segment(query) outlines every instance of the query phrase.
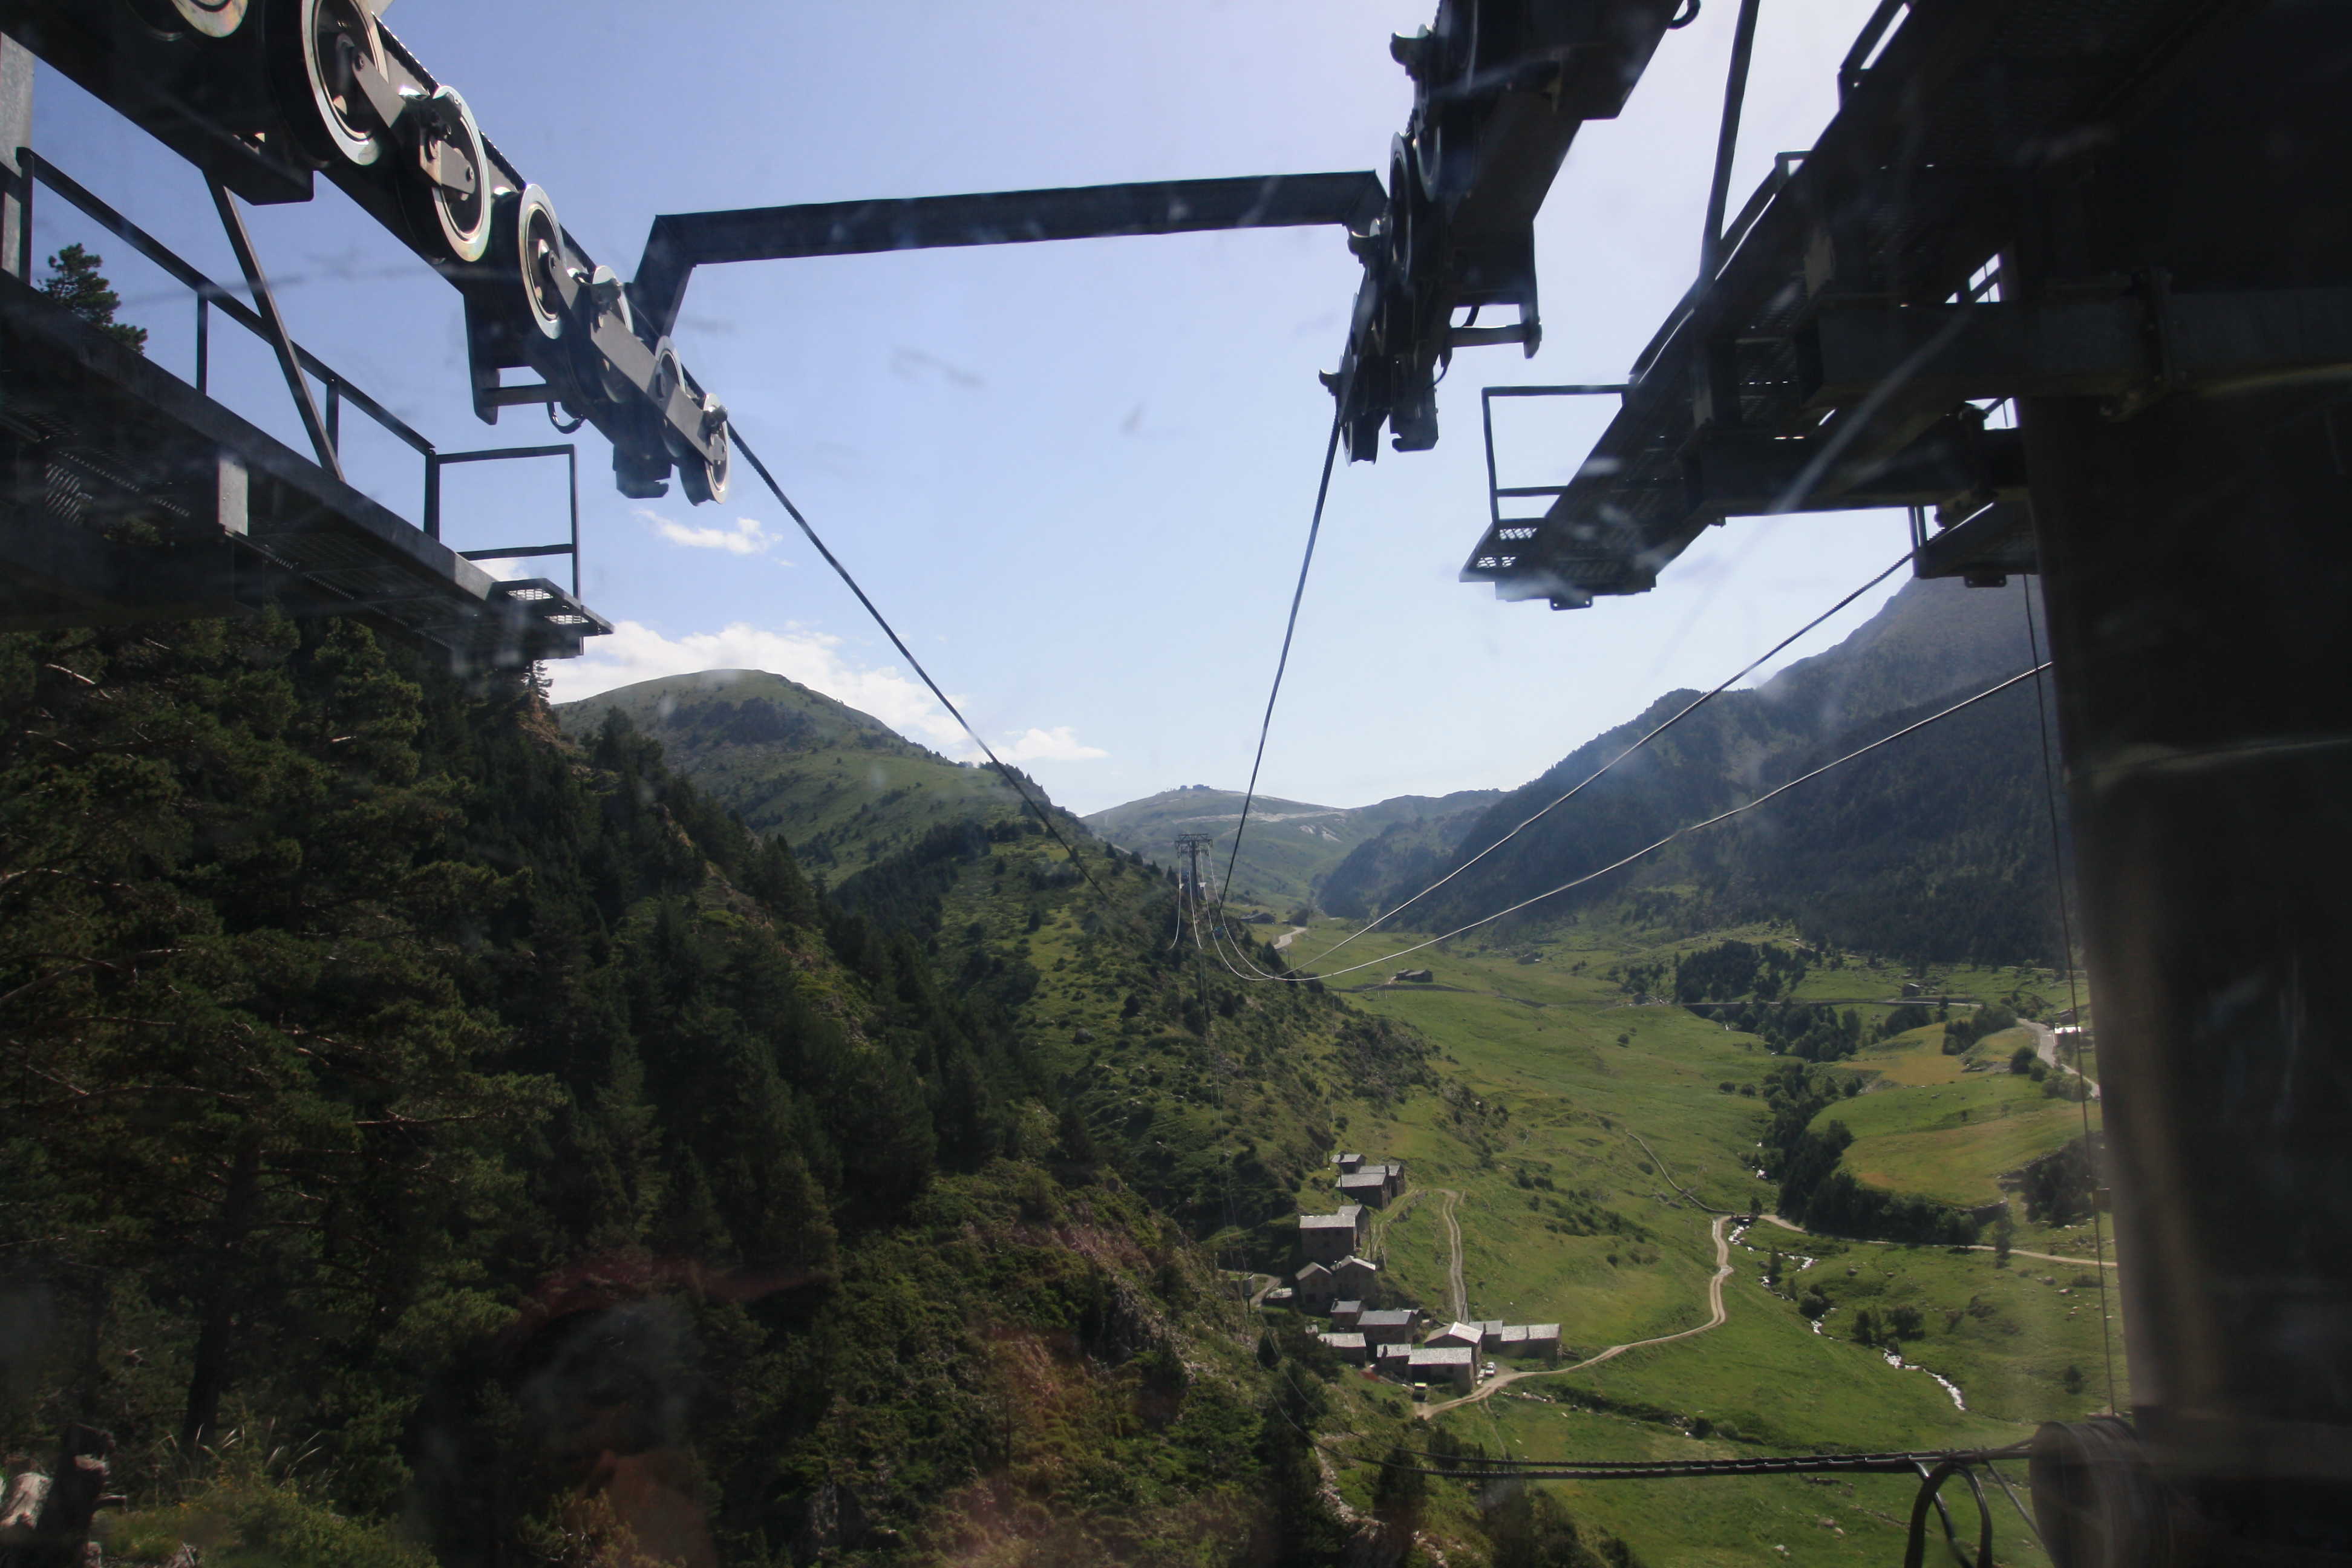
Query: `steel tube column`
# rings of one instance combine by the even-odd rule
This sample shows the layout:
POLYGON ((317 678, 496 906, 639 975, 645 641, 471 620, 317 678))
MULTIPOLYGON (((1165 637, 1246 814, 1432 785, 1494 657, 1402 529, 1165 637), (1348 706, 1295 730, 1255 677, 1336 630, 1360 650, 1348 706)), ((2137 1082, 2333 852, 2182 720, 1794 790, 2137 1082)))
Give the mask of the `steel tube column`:
MULTIPOLYGON (((2158 1474, 2170 1483, 2178 1551, 2199 1561, 2281 1561, 2279 1547, 2352 1553, 2352 1008, 2340 994, 2352 966, 2352 386, 2340 379, 2166 394, 2127 419, 2089 398, 2030 398, 2021 407, 2054 658, 2099 1047, 2134 1418, 2158 1474)), ((2012 297, 2053 298, 2067 283, 2130 275, 2153 294, 2352 284, 2352 214, 2341 172, 2352 146, 2352 32, 2339 5, 2281 0, 2077 184, 2044 192, 2004 277, 2012 297)))

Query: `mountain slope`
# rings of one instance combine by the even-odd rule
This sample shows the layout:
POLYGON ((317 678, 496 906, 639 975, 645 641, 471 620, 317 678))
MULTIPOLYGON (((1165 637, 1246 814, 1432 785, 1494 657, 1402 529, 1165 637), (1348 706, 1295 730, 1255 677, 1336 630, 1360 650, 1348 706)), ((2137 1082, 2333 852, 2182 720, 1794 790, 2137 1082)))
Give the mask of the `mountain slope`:
MULTIPOLYGON (((1799 789, 1755 813, 1540 905, 1524 919, 1541 922, 1641 892, 1640 909, 1688 931, 1760 919, 1790 919, 1816 939, 1890 953, 1985 960, 2050 956, 2059 949, 2034 693, 2023 685, 1799 789)), ((1559 887, 2029 667, 2031 658, 2019 596, 1915 581, 1835 649, 1792 666, 1760 689, 1726 693, 1626 761, 1412 910, 1416 929, 1444 930, 1559 887)), ((1396 842, 1361 847, 1331 873, 1327 885, 1360 909, 1391 908, 1490 847, 1698 695, 1678 690, 1586 745, 1486 810, 1451 854, 1396 842)))
MULTIPOLYGON (((1391 829, 1464 816, 1499 799, 1498 791, 1465 791, 1441 797, 1402 795, 1359 808, 1337 808, 1259 795, 1250 807, 1248 830, 1234 874, 1234 897, 1274 903, 1316 900, 1324 879, 1353 851, 1391 829)), ((1084 819, 1089 828, 1111 843, 1166 864, 1177 860, 1177 836, 1194 833, 1211 835, 1221 871, 1240 823, 1244 794, 1193 784, 1091 814, 1084 819)))
POLYGON ((560 707, 554 712, 569 736, 585 741, 611 712, 625 714, 637 731, 663 744, 665 762, 762 835, 782 831, 802 865, 836 879, 854 873, 945 823, 997 819, 1024 810, 1014 791, 991 770, 961 765, 904 739, 879 721, 785 678, 755 670, 720 670, 647 680, 560 707))

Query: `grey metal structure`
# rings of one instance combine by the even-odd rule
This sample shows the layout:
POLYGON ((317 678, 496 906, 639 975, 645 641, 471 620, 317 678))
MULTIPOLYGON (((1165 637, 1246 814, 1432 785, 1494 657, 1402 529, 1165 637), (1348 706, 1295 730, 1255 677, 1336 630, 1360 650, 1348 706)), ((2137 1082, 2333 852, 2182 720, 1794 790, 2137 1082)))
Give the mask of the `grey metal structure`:
POLYGON ((1598 595, 1643 592, 1703 529, 1731 515, 1917 505, 1971 532, 1932 552, 1948 569, 2012 539, 2025 523, 2024 471, 2018 432, 1989 427, 1979 402, 2047 391, 2101 395, 2126 408, 2188 383, 2326 364, 2352 351, 2352 302, 2318 296, 2186 298, 2151 272, 2100 277, 2061 297, 2027 302, 2002 294, 1998 273, 2024 190, 2081 174, 2260 5, 2253 0, 2147 0, 2144 3, 1886 1, 1841 70, 1842 108, 1809 153, 1785 155, 1712 249, 1717 268, 1696 284, 1633 366, 1622 412, 1542 517, 1491 521, 1461 572, 1507 598, 1581 608, 1598 595))
MULTIPOLYGON (((380 0, 0 0, 1 65, 23 72, 22 44, 185 157, 205 178, 245 276, 249 308, 33 156, 0 198, 0 238, 20 278, 30 268, 24 209, 38 176, 197 292, 200 338, 194 391, 205 392, 205 333, 215 311, 257 332, 274 351, 332 507, 301 513, 314 552, 337 519, 344 552, 433 559, 417 625, 451 626, 517 594, 436 557, 440 469, 491 454, 443 455, 290 340, 236 204, 307 201, 321 173, 453 283, 464 297, 473 408, 489 423, 507 406, 539 405, 594 426, 611 441, 616 486, 633 498, 664 495, 673 474, 694 502, 726 496, 732 448, 724 408, 685 367, 669 336, 695 268, 716 262, 1136 234, 1305 225, 1339 226, 1366 268, 1339 370, 1325 377, 1350 457, 1372 458, 1383 424, 1405 450, 1435 441, 1433 381, 1456 348, 1482 343, 1539 344, 1531 221, 1580 125, 1618 112, 1668 26, 1678 0, 1441 0, 1433 26, 1391 46, 1416 85, 1414 111, 1392 152, 1387 188, 1370 173, 1262 176, 668 215, 655 220, 634 279, 625 281, 563 230, 551 199, 499 152, 464 102, 382 24, 380 0), (345 405, 363 410, 425 458, 423 540, 409 539, 382 509, 341 505, 338 422, 345 405), (1480 310, 1515 306, 1516 323, 1476 326, 1480 310)), ((274 578, 243 563, 247 543, 205 543, 240 569, 198 566, 190 553, 76 567, 52 543, 0 556, 0 616, 17 626, 79 613, 131 616, 257 599, 382 607, 402 597, 391 578, 334 582, 280 549, 274 578)), ((514 647, 577 651, 570 628, 606 629, 578 604, 576 458, 572 541, 520 552, 573 555, 573 585, 514 647)), ((155 481, 129 510, 179 515, 155 481)), ((241 465, 283 468, 283 452, 236 447, 241 465)), ((19 506, 24 533, 40 535, 39 509, 19 506)), ((24 130, 0 139, 1 158, 29 139, 24 130)), ((37 447, 57 438, 26 426, 20 437, 37 447)), ((110 460, 85 441, 76 449, 101 468, 110 460)), ((40 310, 19 300, 11 318, 30 322, 40 310)), ((176 391, 156 384, 152 394, 177 410, 176 391)))
POLYGON ((29 148, 18 147, 9 211, 27 215, 37 199, 68 201, 192 290, 198 325, 193 378, 184 380, 114 340, 20 279, 29 268, 29 225, 18 222, 0 296, 0 626, 12 629, 222 615, 273 608, 294 615, 352 615, 404 641, 438 649, 461 668, 576 656, 583 639, 610 627, 579 603, 576 480, 568 542, 498 551, 497 555, 571 555, 570 591, 546 580, 499 581, 471 563, 494 552, 453 552, 438 540, 440 470, 445 463, 576 455, 569 445, 446 455, 345 377, 288 338, 273 310, 257 310, 173 253, 29 148), (219 317, 270 342, 300 400, 314 453, 298 454, 207 395, 212 324, 219 317), (369 417, 422 458, 421 528, 347 484, 336 461, 345 410, 369 417), (310 395, 312 378, 325 388, 323 411, 310 395))
MULTIPOLYGON (((1664 31, 1678 0, 1441 0, 1434 25, 1391 48, 1417 84, 1413 116, 1394 148, 1387 189, 1370 174, 1258 176, 664 216, 655 221, 635 279, 625 281, 563 229, 551 199, 497 149, 454 87, 441 80, 381 22, 382 0, 0 0, 0 66, 25 74, 24 46, 186 158, 207 181, 253 300, 249 308, 37 158, 0 195, 0 249, 28 271, 24 209, 37 175, 197 292, 201 342, 194 391, 205 392, 203 333, 215 311, 258 333, 275 353, 332 506, 303 514, 314 544, 338 519, 345 550, 435 559, 421 625, 475 619, 478 605, 516 596, 436 557, 441 467, 489 454, 443 455, 301 349, 287 332, 237 204, 304 202, 322 174, 462 292, 474 410, 489 423, 506 407, 537 405, 593 426, 611 441, 616 487, 632 498, 664 495, 673 475, 696 503, 728 493, 731 445, 725 409, 688 371, 669 336, 694 268, 715 262, 1093 237, 1313 224, 1339 226, 1366 268, 1340 369, 1327 377, 1350 456, 1370 458, 1383 423, 1407 450, 1434 442, 1433 379, 1456 347, 1538 341, 1531 220, 1583 121, 1617 113, 1664 31), (421 542, 401 535, 390 515, 342 504, 337 425, 344 406, 359 407, 421 453, 428 474, 421 542), (1515 305, 1516 324, 1475 326, 1478 310, 1515 305)), ((401 596, 389 579, 334 584, 280 550, 278 579, 244 566, 226 576, 187 554, 75 569, 55 547, 0 557, 9 625, 78 614, 139 615, 275 595, 284 602, 383 605, 401 596)), ((578 604, 576 462, 572 542, 520 551, 573 555, 573 587, 524 640, 533 648, 577 649, 565 626, 605 629, 578 604)), ((237 447, 239 462, 282 468, 283 452, 237 447)), ((0 142, 0 162, 28 140, 29 120, 0 142)), ((177 516, 155 481, 142 506, 177 516)), ((29 102, 29 78, 0 104, 29 102)), ((21 300, 11 316, 29 322, 40 310, 21 300)))
POLYGON ((480 130, 458 90, 437 79, 377 17, 380 0, 0 0, 0 29, 163 142, 223 191, 257 204, 308 201, 321 173, 465 295, 472 395, 477 415, 493 423, 503 406, 560 405, 611 439, 616 483, 625 495, 661 496, 674 471, 693 500, 724 497, 729 469, 724 409, 698 385, 664 333, 641 330, 620 279, 564 232, 551 197, 530 182, 480 130), (512 370, 537 377, 510 384, 512 370))
POLYGON ((1912 505, 1922 574, 2041 574, 2100 1047, 2107 1163, 2129 1358, 2129 1415, 2042 1428, 2033 1446, 2034 1505, 2058 1568, 2340 1562, 2352 1555, 2352 1032, 2329 994, 2352 940, 2352 646, 2343 634, 2352 580, 2352 205, 2341 173, 2352 147, 2352 9, 2322 0, 1887 0, 1840 73, 1844 104, 1811 153, 1784 163, 1633 370, 1617 418, 1541 517, 1505 517, 1498 499, 1463 577, 1563 609, 1642 590, 1706 526, 1739 513, 1912 505), (1988 428, 1985 404, 2011 400, 2016 428, 1988 428))
POLYGON ((1679 0, 1441 0, 1433 26, 1391 40, 1391 53, 1415 81, 1415 104, 1405 131, 1393 141, 1386 186, 1370 173, 1261 176, 747 209, 657 217, 629 292, 647 331, 667 331, 695 267, 718 262, 1213 229, 1339 225, 1364 269, 1340 368, 1321 377, 1335 397, 1341 437, 1352 460, 1374 460, 1384 424, 1399 450, 1424 450, 1437 440, 1434 382, 1456 348, 1516 342, 1531 357, 1540 344, 1532 222, 1583 123, 1618 114, 1671 22, 1679 0), (1512 307, 1514 322, 1475 325, 1480 310, 1512 307))

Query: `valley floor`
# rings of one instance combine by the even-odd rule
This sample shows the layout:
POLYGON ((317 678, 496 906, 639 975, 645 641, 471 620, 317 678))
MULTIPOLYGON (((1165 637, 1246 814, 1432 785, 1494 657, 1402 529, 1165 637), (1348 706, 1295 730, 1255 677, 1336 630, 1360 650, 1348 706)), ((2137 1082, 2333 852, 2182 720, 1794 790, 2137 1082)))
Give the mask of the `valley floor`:
MULTIPOLYGON (((1771 1216, 1776 1187, 1755 1168, 1768 1110, 1740 1089, 1776 1063, 1759 1043, 1680 1006, 1634 1005, 1607 971, 1637 955, 1599 938, 1402 952, 1422 939, 1377 933, 1330 952, 1354 928, 1320 921, 1285 953, 1296 968, 1370 986, 1352 998, 1364 1010, 1411 1023, 1438 1047, 1471 1104, 1420 1090, 1340 1131, 1341 1146, 1408 1163, 1412 1188, 1379 1219, 1375 1241, 1390 1290, 1437 1312, 1563 1325, 1559 1366, 1503 1373, 1470 1397, 1420 1411, 1456 1441, 1528 1458, 1632 1459, 2011 1445, 2047 1419, 2076 1419, 2105 1407, 2111 1349, 2116 1402, 2128 1408, 2120 1346, 2089 1230, 2018 1226, 2011 1253, 1813 1237, 1771 1216), (1384 984, 1402 966, 1429 968, 1432 983, 1384 984)), ((1577 1516, 1626 1539, 1650 1565, 1892 1563, 1900 1557, 1913 1485, 1898 1477, 1556 1482, 1577 1516)), ((2014 1076, 1900 1036, 1842 1066, 1870 1074, 1867 1092, 1844 1103, 1866 1163, 1899 1170, 1956 1203, 1998 1194, 1997 1175, 2078 1135, 2084 1110, 2014 1076)), ((1811 975, 1799 993, 1899 1001, 1900 974, 1849 971, 1811 975)), ((1996 1544, 2003 1563, 2043 1562, 2020 1514, 1994 1489, 1996 1544)), ((1953 994, 1999 994, 2020 985, 2012 972, 1946 975, 1953 994)), ((1368 1415, 1396 1412, 1396 1391, 1367 1382, 1360 1393, 1368 1415)), ((1963 1487, 1950 1502, 1964 1540, 1977 1524, 1963 1487)), ((1310 1179, 1301 1206, 1328 1210, 1328 1181, 1310 1179)), ((2001 1467, 2026 1506, 2022 1460, 2001 1467)))

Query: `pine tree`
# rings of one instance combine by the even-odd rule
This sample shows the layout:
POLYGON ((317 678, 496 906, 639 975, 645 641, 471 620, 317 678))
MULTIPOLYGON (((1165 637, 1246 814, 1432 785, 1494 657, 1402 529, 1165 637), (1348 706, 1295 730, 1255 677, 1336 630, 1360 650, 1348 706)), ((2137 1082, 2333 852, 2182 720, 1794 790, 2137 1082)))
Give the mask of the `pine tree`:
POLYGON ((43 281, 42 290, 49 299, 69 310, 94 327, 142 354, 149 332, 143 328, 115 321, 121 300, 99 268, 103 259, 78 244, 69 244, 48 258, 50 275, 43 281))

